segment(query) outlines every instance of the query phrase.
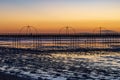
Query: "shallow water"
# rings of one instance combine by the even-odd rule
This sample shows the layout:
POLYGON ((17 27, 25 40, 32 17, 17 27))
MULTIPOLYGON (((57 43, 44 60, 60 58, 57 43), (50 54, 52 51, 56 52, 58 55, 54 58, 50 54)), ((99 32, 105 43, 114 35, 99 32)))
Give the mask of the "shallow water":
POLYGON ((120 80, 120 53, 112 52, 91 52, 89 53, 60 53, 42 54, 32 54, 28 53, 20 54, 0 54, 0 71, 5 73, 27 78, 33 80, 40 80, 44 79, 53 80, 88 80, 86 79, 93 80, 98 80, 102 79, 109 80, 120 80))

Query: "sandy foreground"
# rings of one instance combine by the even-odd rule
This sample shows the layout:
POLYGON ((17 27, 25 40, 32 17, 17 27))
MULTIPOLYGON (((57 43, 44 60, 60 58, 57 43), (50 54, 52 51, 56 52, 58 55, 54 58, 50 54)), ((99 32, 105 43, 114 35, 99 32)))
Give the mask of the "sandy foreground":
POLYGON ((42 54, 32 54, 28 53, 20 54, 0 54, 0 80, 101 80, 99 79, 108 80, 120 80, 120 53, 112 52, 91 52, 87 53, 60 53, 42 54))

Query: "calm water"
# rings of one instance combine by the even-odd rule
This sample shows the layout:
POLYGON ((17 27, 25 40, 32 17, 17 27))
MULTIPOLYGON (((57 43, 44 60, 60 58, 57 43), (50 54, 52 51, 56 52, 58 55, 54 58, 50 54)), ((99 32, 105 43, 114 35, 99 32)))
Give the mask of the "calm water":
POLYGON ((6 39, 0 38, 0 48, 1 46, 4 47, 14 47, 15 49, 15 47, 19 48, 17 47, 22 48, 35 48, 42 49, 44 50, 45 48, 49 49, 56 48, 56 49, 60 48, 58 49, 63 48, 74 48, 72 47, 81 48, 120 48, 120 38, 112 38, 114 39, 110 38, 93 38, 95 39, 91 38, 78 38, 74 39, 70 38, 63 38, 59 39, 49 38, 51 39, 47 38, 42 38, 37 40, 33 38, 34 39, 30 38, 21 38, 17 40, 19 42, 15 42, 15 39, 13 38, 4 38, 6 39))

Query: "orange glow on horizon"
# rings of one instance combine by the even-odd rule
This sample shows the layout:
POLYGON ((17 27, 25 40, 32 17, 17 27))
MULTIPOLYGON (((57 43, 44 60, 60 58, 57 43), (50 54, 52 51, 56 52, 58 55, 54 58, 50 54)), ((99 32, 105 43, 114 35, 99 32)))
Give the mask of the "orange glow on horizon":
POLYGON ((67 22, 57 21, 55 22, 51 21, 47 22, 49 21, 44 21, 42 22, 35 22, 37 23, 33 22, 35 23, 31 22, 25 22, 17 23, 19 22, 14 23, 16 22, 6 23, 8 24, 4 23, 0 24, 1 28, 1 32, 0 33, 8 33, 6 32, 18 33, 20 29, 24 26, 25 26, 29 25, 34 27, 40 31, 38 32, 45 33, 57 33, 59 32, 59 28, 60 29, 63 27, 69 26, 74 28, 75 29, 77 33, 82 32, 91 32, 96 28, 101 27, 99 26, 104 27, 107 29, 111 30, 120 31, 119 28, 120 28, 119 24, 120 26, 120 21, 79 21, 67 22))
POLYGON ((19 32, 20 28, 27 25, 33 26, 40 30, 41 33, 57 33, 61 27, 70 26, 77 30, 75 31, 78 32, 92 32, 93 30, 94 29, 101 26, 101 27, 105 27, 107 29, 118 31, 120 31, 119 28, 120 30, 120 0, 35 0, 37 1, 29 0, 13 0, 11 1, 7 0, 3 0, 1 1, 0 2, 0 33, 5 33, 10 32, 14 33, 19 32))

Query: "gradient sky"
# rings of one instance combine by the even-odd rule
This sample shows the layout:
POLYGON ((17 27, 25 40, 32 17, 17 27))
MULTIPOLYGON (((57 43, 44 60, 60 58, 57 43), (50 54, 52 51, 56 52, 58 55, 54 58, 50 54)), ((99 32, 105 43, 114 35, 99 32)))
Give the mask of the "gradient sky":
POLYGON ((118 31, 120 31, 120 0, 0 0, 0 31, 1 33, 6 32, 18 32, 20 28, 24 26, 29 25, 36 27, 38 30, 39 28, 41 32, 56 32, 62 27, 66 26, 70 26, 76 29, 77 32, 86 32, 91 31, 96 28, 100 26, 107 28, 105 29, 110 29, 118 31))

